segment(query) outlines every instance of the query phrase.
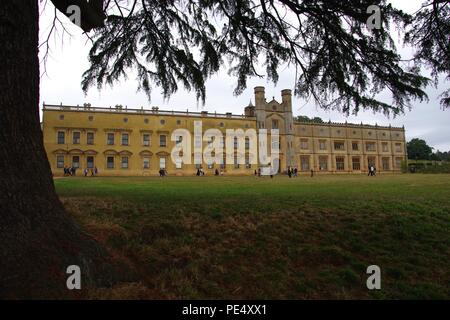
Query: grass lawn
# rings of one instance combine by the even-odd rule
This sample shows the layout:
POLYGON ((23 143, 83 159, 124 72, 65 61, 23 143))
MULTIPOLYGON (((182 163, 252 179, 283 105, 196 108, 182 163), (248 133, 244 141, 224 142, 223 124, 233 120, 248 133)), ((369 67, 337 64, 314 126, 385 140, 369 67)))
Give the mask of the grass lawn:
POLYGON ((273 179, 252 177, 85 177, 70 177, 55 180, 56 189, 69 213, 115 256, 126 261, 133 270, 125 281, 110 288, 94 288, 90 293, 93 298, 232 299, 312 299, 335 298, 339 299, 368 298, 420 299, 439 298, 450 299, 450 175, 432 175, 410 174, 369 177, 362 175, 342 175, 289 178, 285 176, 277 176, 273 179), (368 290, 366 286, 366 267, 373 264, 381 267, 381 290, 368 290))

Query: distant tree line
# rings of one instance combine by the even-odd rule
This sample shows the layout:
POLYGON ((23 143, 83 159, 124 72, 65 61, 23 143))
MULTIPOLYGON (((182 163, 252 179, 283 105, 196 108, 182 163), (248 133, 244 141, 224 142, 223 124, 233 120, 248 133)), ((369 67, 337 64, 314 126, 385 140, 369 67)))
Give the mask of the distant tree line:
POLYGON ((307 116, 296 116, 298 117, 294 117, 294 121, 301 122, 311 122, 320 123, 324 123, 323 119, 319 117, 313 117, 311 118, 307 116))
POLYGON ((423 160, 446 161, 450 161, 450 151, 446 151, 444 152, 437 150, 434 153, 433 150, 434 148, 428 145, 425 140, 416 138, 415 138, 407 142, 408 159, 423 160))

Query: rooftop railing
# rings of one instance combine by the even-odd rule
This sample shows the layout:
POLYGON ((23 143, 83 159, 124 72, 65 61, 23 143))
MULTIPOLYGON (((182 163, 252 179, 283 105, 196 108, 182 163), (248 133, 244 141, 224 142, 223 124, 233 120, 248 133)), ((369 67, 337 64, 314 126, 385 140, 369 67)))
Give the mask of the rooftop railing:
POLYGON ((242 115, 238 115, 230 113, 222 113, 203 111, 197 112, 193 112, 188 110, 184 111, 165 110, 161 110, 155 106, 151 109, 144 109, 143 107, 139 109, 133 109, 125 107, 118 106, 106 108, 104 107, 95 107, 88 105, 79 106, 55 105, 43 104, 43 110, 75 111, 93 112, 118 113, 136 114, 143 115, 165 115, 188 116, 201 117, 220 118, 243 119, 253 120, 256 117, 249 117, 243 114, 242 115))

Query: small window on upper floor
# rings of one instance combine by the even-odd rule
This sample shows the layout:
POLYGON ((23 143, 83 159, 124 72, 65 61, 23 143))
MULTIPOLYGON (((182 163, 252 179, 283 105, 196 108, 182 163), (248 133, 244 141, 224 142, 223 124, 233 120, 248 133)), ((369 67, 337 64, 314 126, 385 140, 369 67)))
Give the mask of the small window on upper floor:
POLYGON ((92 132, 88 132, 87 135, 87 144, 89 145, 93 145, 94 143, 94 133, 92 132))
POLYGON ((114 145, 114 133, 107 133, 107 145, 114 145))
POLYGON ((160 135, 160 147, 166 147, 166 137, 167 139, 166 135, 160 135))
POLYGON ((80 144, 80 139, 81 133, 77 131, 75 132, 73 132, 73 144, 80 144))
POLYGON ((326 150, 326 141, 324 140, 319 140, 319 149, 322 150, 326 150))
POLYGON ((301 141, 300 145, 301 149, 308 149, 309 147, 308 143, 308 139, 301 139, 301 141))
POLYGON ((345 150, 345 143, 341 141, 335 141, 334 144, 334 149, 337 150, 345 150))
POLYGON ((376 151, 376 144, 373 142, 367 142, 366 145, 366 151, 376 151))
POLYGON ((129 134, 127 133, 123 133, 121 139, 121 144, 124 146, 128 146, 129 144, 129 134))
POLYGON ((57 138, 57 143, 60 144, 65 144, 65 132, 63 131, 58 131, 57 138))
POLYGON ((146 146, 150 146, 150 134, 143 134, 143 145, 146 146))

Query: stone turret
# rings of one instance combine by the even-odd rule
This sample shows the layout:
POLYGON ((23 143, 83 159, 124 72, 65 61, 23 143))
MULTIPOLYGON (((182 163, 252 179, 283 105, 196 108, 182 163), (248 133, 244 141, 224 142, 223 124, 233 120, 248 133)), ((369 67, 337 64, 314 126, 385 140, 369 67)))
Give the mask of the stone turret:
POLYGON ((292 94, 290 89, 285 89, 281 91, 282 101, 282 103, 285 109, 283 109, 287 112, 292 112, 292 94))
POLYGON ((296 163, 295 159, 294 142, 295 138, 294 133, 293 117, 292 110, 292 94, 290 89, 285 89, 281 91, 283 110, 284 108, 285 129, 286 137, 286 141, 285 146, 282 146, 282 148, 285 148, 286 156, 286 167, 293 167, 296 163))
POLYGON ((254 88, 255 100, 255 110, 257 121, 257 128, 260 129, 265 129, 266 111, 265 112, 266 105, 265 92, 265 88, 261 86, 259 86, 254 88))
POLYGON ((255 99, 255 103, 256 109, 261 109, 265 108, 266 99, 265 98, 265 88, 261 86, 259 86, 254 88, 255 99))
POLYGON ((255 117, 255 108, 252 103, 250 99, 249 105, 246 108, 245 106, 244 112, 246 117, 255 117))

